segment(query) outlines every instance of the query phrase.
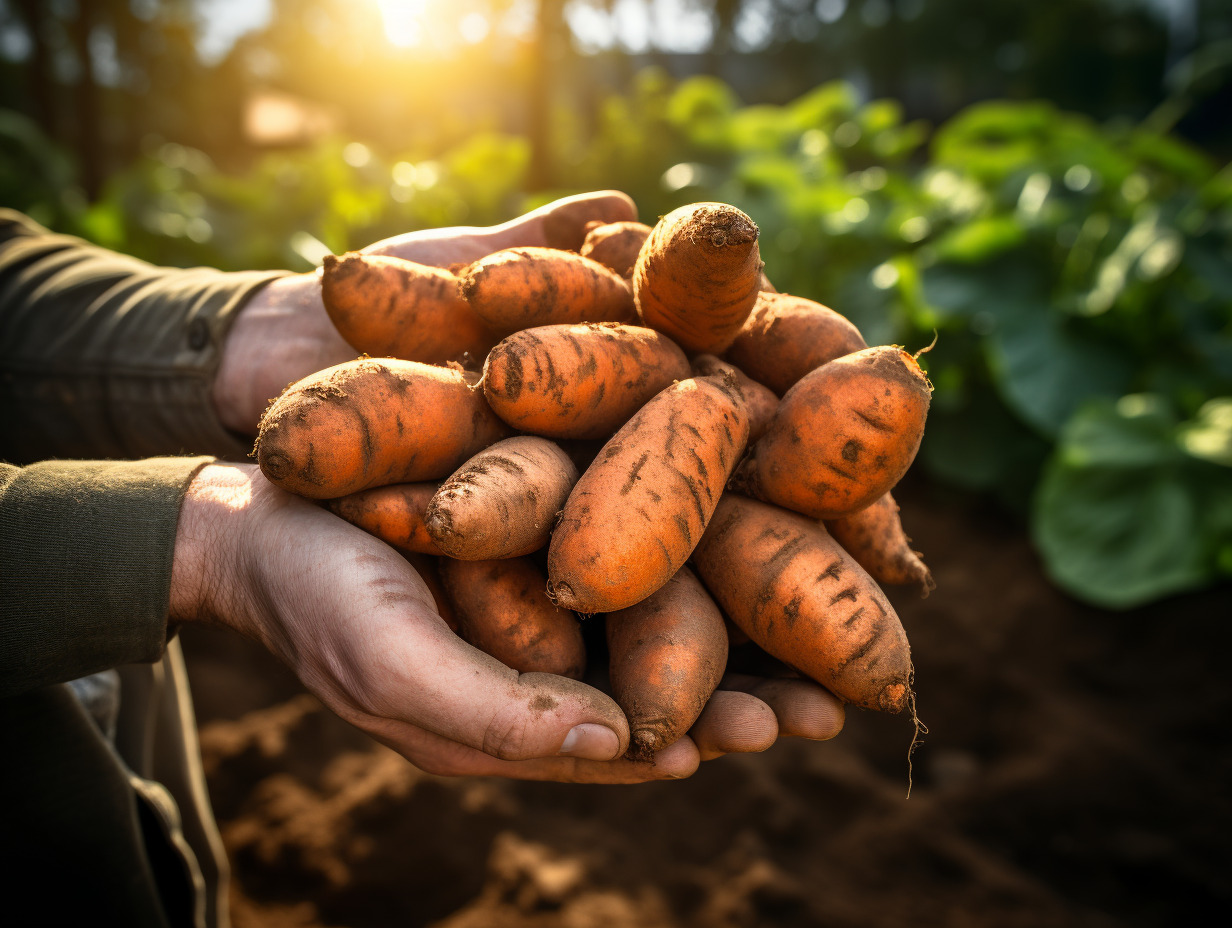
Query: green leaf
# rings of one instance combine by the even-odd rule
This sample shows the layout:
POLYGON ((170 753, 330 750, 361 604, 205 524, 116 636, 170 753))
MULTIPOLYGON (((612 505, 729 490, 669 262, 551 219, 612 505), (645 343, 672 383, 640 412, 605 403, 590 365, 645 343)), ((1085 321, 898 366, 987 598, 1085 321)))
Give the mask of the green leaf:
POLYGON ((1079 406, 1089 399, 1098 397, 1113 398, 1123 395, 1131 382, 1134 366, 1131 358, 1113 345, 1075 334, 1047 304, 1014 303, 1012 297, 1003 304, 994 329, 985 342, 989 366, 1006 401, 1023 419, 1045 435, 1054 436, 1079 406))
POLYGON ((1021 224, 1011 217, 991 217, 973 221, 949 231, 938 239, 934 246, 937 256, 942 259, 966 263, 976 263, 986 261, 1018 246, 1024 241, 1026 233, 1021 224))
POLYGON ((1219 397, 1210 400, 1203 405, 1193 421, 1182 426, 1177 435, 1177 440, 1181 448, 1194 457, 1227 467, 1232 467, 1232 397, 1219 397))
POLYGON ((1148 394, 1126 395, 1116 401, 1098 400, 1084 404, 1066 424, 1061 434, 1058 455, 1066 464, 1078 467, 1133 468, 1153 468, 1175 463, 1179 458, 1175 440, 1176 418, 1168 404, 1160 397, 1148 394))
POLYGON ((1033 536, 1051 578, 1075 597, 1105 608, 1126 609, 1167 595, 1201 586, 1211 579, 1210 561, 1200 525, 1195 495, 1175 471, 1072 466, 1057 458, 1047 467, 1034 503, 1033 536))

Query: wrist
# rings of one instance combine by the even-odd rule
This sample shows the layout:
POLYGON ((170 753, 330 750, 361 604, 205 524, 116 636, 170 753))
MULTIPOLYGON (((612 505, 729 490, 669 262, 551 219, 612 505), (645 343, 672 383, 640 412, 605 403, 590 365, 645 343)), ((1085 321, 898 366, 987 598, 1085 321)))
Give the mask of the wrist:
POLYGON ((211 464, 201 469, 190 484, 180 509, 173 559, 169 616, 173 622, 228 625, 242 631, 246 621, 244 597, 238 594, 244 587, 242 572, 245 565, 239 546, 246 533, 246 516, 253 504, 255 467, 251 465, 211 464))
POLYGON ((256 434, 259 419, 267 406, 286 386, 316 371, 356 356, 356 352, 340 337, 330 321, 323 305, 319 277, 315 272, 276 278, 256 292, 237 313, 226 339, 212 391, 212 399, 220 422, 232 431, 251 436, 256 434))

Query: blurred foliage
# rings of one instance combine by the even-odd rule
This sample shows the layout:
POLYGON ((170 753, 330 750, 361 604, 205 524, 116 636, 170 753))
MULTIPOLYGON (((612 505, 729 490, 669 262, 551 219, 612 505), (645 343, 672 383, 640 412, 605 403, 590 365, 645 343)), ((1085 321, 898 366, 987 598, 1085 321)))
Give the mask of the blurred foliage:
POLYGON ((846 83, 827 83, 782 106, 745 106, 721 81, 703 76, 676 83, 658 70, 640 73, 630 93, 605 99, 587 127, 560 113, 553 142, 559 189, 525 195, 529 145, 514 135, 484 134, 443 152, 415 151, 386 159, 357 143, 330 142, 308 150, 265 155, 247 174, 225 175, 197 150, 155 141, 131 168, 113 177, 93 205, 72 191, 71 168, 31 125, 12 115, 0 119, 0 197, 37 217, 161 264, 309 268, 327 251, 337 252, 412 228, 498 222, 560 193, 614 186, 632 193, 648 221, 687 201, 718 200, 738 205, 758 221, 767 273, 779 289, 824 301, 854 320, 870 342, 936 347, 921 357, 936 389, 920 462, 934 478, 999 500, 1025 518, 1049 573, 1065 590, 1103 607, 1127 607, 1232 575, 1232 170, 1148 124, 1104 126, 1041 102, 976 104, 936 129, 908 120, 893 100, 862 101, 846 83))

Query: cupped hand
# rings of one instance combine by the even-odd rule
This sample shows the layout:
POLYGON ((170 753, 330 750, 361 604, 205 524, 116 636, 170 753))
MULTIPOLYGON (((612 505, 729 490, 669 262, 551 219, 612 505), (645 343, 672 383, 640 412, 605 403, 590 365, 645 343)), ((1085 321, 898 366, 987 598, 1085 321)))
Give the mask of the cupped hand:
MULTIPOLYGON (((319 274, 314 272, 277 278, 262 288, 239 311, 225 341, 212 395, 222 425, 242 435, 255 435, 262 411, 287 385, 321 369, 355 358, 358 354, 336 332, 322 304, 319 274)), ((636 206, 627 195, 617 191, 601 191, 560 199, 503 224, 489 227, 457 227, 417 231, 379 241, 362 250, 366 253, 388 255, 440 267, 468 263, 505 248, 546 245, 576 247, 573 239, 590 217, 608 222, 637 219, 636 206)))
POLYGON ((193 480, 181 512, 173 564, 171 620, 223 624, 261 643, 295 672, 305 686, 336 714, 392 748, 425 771, 445 775, 485 775, 579 782, 625 783, 690 776, 701 761, 725 753, 762 750, 782 735, 831 738, 842 726, 841 704, 811 682, 729 677, 689 734, 645 763, 623 759, 630 737, 626 718, 612 698, 582 683, 550 674, 519 674, 459 639, 438 615, 430 592, 410 564, 393 549, 314 504, 276 489, 253 466, 209 465, 193 480))

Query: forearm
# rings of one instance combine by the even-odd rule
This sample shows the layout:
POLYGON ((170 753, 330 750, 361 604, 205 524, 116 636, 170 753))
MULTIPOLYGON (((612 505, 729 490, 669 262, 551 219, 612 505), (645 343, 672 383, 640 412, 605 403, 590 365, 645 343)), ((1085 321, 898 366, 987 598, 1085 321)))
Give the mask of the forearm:
POLYGON ((166 642, 173 559, 181 501, 194 476, 208 458, 164 458, 129 462, 49 462, 24 468, 0 465, 0 616, 0 694, 6 695, 74 678, 123 663, 157 660, 166 642))
POLYGON ((250 297, 280 272, 223 273, 209 269, 161 269, 70 237, 52 234, 8 210, 0 214, 0 458, 23 463, 55 457, 146 457, 165 453, 208 452, 234 458, 247 453, 247 441, 220 422, 211 391, 233 321, 250 297))

